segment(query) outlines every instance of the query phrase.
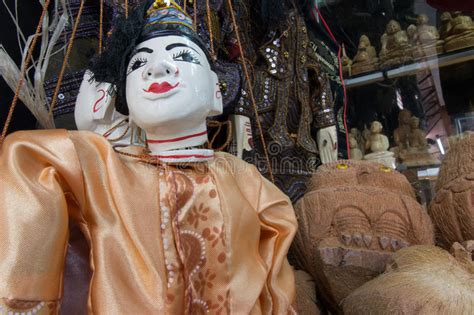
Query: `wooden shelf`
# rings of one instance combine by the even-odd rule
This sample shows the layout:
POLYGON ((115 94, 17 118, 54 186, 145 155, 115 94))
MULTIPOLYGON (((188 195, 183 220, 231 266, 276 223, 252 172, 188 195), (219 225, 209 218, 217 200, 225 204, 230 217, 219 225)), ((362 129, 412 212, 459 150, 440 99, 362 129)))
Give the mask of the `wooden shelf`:
POLYGON ((474 49, 470 49, 457 52, 448 53, 431 57, 425 60, 420 60, 410 64, 400 66, 396 68, 388 70, 379 71, 358 77, 348 79, 344 80, 347 89, 363 86, 383 81, 386 79, 393 79, 404 76, 415 75, 417 72, 428 69, 439 68, 474 60, 474 49))

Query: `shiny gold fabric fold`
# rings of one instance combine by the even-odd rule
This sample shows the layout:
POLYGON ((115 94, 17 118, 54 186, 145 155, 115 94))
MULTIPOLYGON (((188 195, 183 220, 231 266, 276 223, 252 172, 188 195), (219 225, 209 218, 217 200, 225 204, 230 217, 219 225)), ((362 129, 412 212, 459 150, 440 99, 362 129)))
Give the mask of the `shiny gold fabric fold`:
POLYGON ((149 164, 132 157, 118 154, 104 138, 90 132, 49 131, 19 132, 8 136, 0 153, 0 298, 27 301, 53 301, 61 299, 65 249, 67 245, 69 219, 76 222, 88 240, 91 248, 91 267, 93 271, 88 304, 89 313, 104 314, 198 314, 208 312, 212 314, 287 314, 294 297, 293 273, 285 257, 296 230, 296 220, 288 198, 260 175, 254 167, 228 154, 218 153, 214 161, 202 167, 182 168, 149 164))

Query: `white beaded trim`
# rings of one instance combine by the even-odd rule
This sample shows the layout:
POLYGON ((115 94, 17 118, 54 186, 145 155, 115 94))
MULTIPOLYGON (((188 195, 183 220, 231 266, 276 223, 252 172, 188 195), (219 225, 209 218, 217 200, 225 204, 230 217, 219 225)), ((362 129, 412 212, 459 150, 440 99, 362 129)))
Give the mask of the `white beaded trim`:
POLYGON ((184 230, 180 232, 182 233, 180 234, 185 234, 190 235, 198 239, 199 242, 201 246, 200 251, 201 252, 200 261, 194 269, 190 272, 190 276, 191 276, 198 272, 203 261, 204 261, 206 253, 205 239, 199 234, 197 232, 188 230, 184 230))
MULTIPOLYGON (((167 282, 167 286, 169 289, 174 282, 174 277, 175 275, 174 271, 174 267, 169 261, 167 257, 168 250, 169 250, 172 242, 166 237, 166 229, 170 224, 170 209, 166 206, 162 205, 160 200, 161 216, 161 225, 160 225, 162 237, 163 247, 164 252, 166 269, 168 278, 167 282)), ((160 191, 166 191, 166 184, 164 181, 160 181, 160 191)), ((160 176, 164 175, 164 171, 160 171, 160 176)))
POLYGON ((193 299, 193 304, 197 304, 200 305, 205 308, 207 314, 208 312, 209 314, 209 308, 208 304, 205 301, 198 299, 194 300, 193 299))
POLYGON ((31 315, 36 314, 44 307, 45 303, 46 302, 40 302, 39 304, 32 309, 26 312, 22 312, 12 311, 7 308, 3 307, 5 306, 0 305, 0 314, 3 315, 31 315))

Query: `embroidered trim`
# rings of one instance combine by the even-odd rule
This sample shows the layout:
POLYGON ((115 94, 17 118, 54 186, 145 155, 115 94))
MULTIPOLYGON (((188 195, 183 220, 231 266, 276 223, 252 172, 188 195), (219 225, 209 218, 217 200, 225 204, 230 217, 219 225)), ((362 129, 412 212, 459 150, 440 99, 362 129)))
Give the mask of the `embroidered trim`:
POLYGON ((207 134, 207 130, 196 134, 190 135, 185 136, 171 139, 163 140, 147 140, 147 143, 154 144, 158 144, 167 143, 176 142, 188 139, 197 137, 202 136, 207 134))

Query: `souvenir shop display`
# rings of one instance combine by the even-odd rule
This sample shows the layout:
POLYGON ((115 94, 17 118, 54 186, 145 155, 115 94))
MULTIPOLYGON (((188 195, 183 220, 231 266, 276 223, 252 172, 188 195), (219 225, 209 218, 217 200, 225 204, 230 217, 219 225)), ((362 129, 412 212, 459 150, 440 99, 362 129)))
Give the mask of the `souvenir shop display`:
POLYGON ((7 105, 0 108, 0 314, 276 314, 473 314, 474 186, 474 6, 459 0, 365 0, 351 1, 329 0, 35 0, 39 12, 29 12, 17 1, 0 2, 0 26, 15 33, 14 37, 0 33, 0 98, 7 105), (25 119, 23 108, 35 122, 22 129, 17 122, 25 119), (34 20, 36 29, 25 27, 24 19, 34 20))
POLYGON ((362 161, 340 161, 320 166, 313 176, 311 187, 295 206, 299 227, 293 245, 293 252, 296 258, 297 266, 312 275, 318 289, 318 296, 333 313, 340 313, 340 303, 353 291, 369 280, 376 277, 384 271, 386 265, 393 253, 404 247, 416 245, 434 245, 434 235, 432 223, 426 211, 416 200, 412 187, 403 175, 381 164, 362 161))
POLYGON ((86 131, 69 132, 62 130, 18 132, 7 137, 3 143, 0 167, 2 173, 0 221, 9 223, 2 233, 0 246, 2 283, 0 289, 2 312, 54 313, 60 305, 64 259, 68 233, 68 216, 78 224, 90 244, 93 273, 90 285, 88 311, 94 313, 145 313, 193 314, 210 312, 247 313, 255 312, 274 313, 291 313, 294 296, 294 274, 286 259, 286 254, 296 230, 296 222, 290 201, 283 193, 261 176, 255 168, 230 155, 201 147, 207 140, 206 117, 222 111, 222 96, 209 54, 195 32, 191 18, 174 2, 158 1, 144 2, 129 12, 128 19, 119 19, 106 47, 91 68, 95 81, 113 83, 122 99, 115 105, 122 111, 128 110, 129 120, 145 131, 147 146, 113 146, 102 136, 86 131))

